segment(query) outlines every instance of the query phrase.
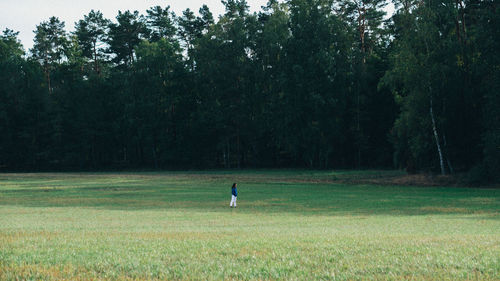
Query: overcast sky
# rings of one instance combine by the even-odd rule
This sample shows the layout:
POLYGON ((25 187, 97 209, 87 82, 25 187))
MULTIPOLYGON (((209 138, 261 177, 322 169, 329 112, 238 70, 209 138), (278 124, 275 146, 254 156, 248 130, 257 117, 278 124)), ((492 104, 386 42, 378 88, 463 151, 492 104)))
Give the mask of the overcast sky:
MULTIPOLYGON (((19 37, 26 51, 32 47, 35 27, 41 22, 55 16, 65 22, 67 31, 73 31, 75 22, 81 19, 93 9, 101 11, 105 17, 114 20, 119 10, 123 11, 128 10, 138 10, 141 14, 145 14, 148 8, 159 5, 163 7, 170 5, 172 10, 178 15, 181 15, 182 11, 189 8, 196 12, 203 4, 207 4, 215 17, 224 12, 224 7, 219 0, 81 0, 77 1, 73 0, 0 0, 0 26, 1 32, 7 28, 20 32, 19 37)), ((251 11, 259 11, 261 6, 266 4, 268 0, 247 0, 250 7, 251 11)))
MULTIPOLYGON (((33 45, 33 31, 40 22, 47 20, 53 15, 65 22, 67 31, 73 31, 75 22, 81 19, 93 9, 101 11, 106 18, 114 20, 119 10, 123 11, 128 10, 138 10, 141 14, 145 14, 147 9, 150 7, 159 5, 163 7, 170 5, 172 10, 179 16, 185 8, 189 8, 196 12, 203 4, 207 4, 215 17, 224 12, 224 7, 219 0, 78 0, 0 0, 0 26, 1 32, 7 28, 20 32, 19 38, 24 46, 25 50, 29 50, 33 45)), ((247 0, 251 11, 259 11, 261 6, 266 4, 268 0, 247 0)))

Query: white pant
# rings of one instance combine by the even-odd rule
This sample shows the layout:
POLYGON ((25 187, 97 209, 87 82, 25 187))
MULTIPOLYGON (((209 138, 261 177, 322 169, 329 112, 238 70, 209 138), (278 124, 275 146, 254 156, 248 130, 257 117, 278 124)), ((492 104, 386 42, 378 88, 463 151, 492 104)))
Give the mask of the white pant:
POLYGON ((230 207, 233 206, 233 203, 235 208, 236 206, 237 197, 233 195, 232 196, 230 204, 230 207))

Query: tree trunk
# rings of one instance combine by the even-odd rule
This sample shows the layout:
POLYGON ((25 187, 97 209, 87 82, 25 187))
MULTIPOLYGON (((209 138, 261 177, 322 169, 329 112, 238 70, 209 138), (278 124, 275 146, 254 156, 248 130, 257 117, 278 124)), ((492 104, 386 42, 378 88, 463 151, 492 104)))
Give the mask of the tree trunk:
POLYGON ((433 105, 432 92, 430 87, 429 86, 430 94, 430 113, 432 124, 433 132, 438 152, 439 156, 441 172, 442 176, 446 174, 444 166, 443 155, 440 144, 439 139, 438 133, 434 116, 433 109, 433 105))
POLYGON ((51 80, 50 75, 50 70, 47 71, 47 76, 48 86, 49 94, 52 94, 51 80))
POLYGON ((363 56, 362 60, 364 65, 366 62, 365 52, 366 52, 365 40, 366 20, 366 9, 363 2, 360 3, 364 6, 360 7, 358 3, 358 26, 361 44, 361 51, 363 56))
MULTIPOLYGON (((433 103, 432 88, 430 84, 428 87, 429 91, 430 107, 430 113, 432 125, 433 132, 438 152, 440 163, 441 174, 444 175, 446 174, 444 166, 443 155, 440 144, 439 137, 435 120, 433 109, 433 103)), ((427 59, 429 62, 430 56, 430 51, 429 46, 427 40, 424 40, 426 48, 427 54, 427 59)), ((431 83, 430 78, 429 79, 429 83, 431 83)))
POLYGON ((48 88, 49 95, 52 94, 51 80, 50 73, 50 67, 46 62, 46 66, 45 64, 44 69, 46 77, 48 88))
POLYGON ((443 135, 444 149, 446 153, 446 158, 445 156, 447 163, 450 174, 454 174, 454 170, 450 160, 448 147, 447 146, 446 134, 443 133, 443 135))
POLYGON ((226 164, 226 168, 230 168, 231 167, 230 160, 230 145, 229 138, 227 138, 226 141, 226 160, 227 158, 226 164))
POLYGON ((96 42, 94 39, 93 43, 93 47, 94 63, 94 71, 98 74, 100 74, 99 65, 97 55, 96 42))
POLYGON ((241 160, 240 143, 240 131, 238 127, 237 132, 237 168, 240 169, 241 167, 241 160))
POLYGON ((156 150, 156 141, 155 141, 152 148, 152 153, 154 164, 155 169, 158 169, 158 162, 156 150))

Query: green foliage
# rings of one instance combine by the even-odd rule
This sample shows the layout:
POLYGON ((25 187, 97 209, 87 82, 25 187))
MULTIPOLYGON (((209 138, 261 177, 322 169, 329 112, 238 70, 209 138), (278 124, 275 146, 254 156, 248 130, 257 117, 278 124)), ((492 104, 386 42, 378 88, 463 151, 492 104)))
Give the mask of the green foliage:
POLYGON ((386 1, 353 1, 309 0, 271 1, 258 13, 250 14, 245 0, 223 1, 226 12, 215 20, 206 4, 196 13, 187 8, 178 18, 168 7, 151 7, 145 15, 129 11, 119 12, 114 23, 104 18, 101 12, 93 10, 75 25, 75 32, 68 36, 59 18, 53 17, 37 26, 34 47, 27 57, 12 30, 6 30, 0 41, 1 84, 0 126, 7 133, 0 148, 1 167, 5 169, 191 168, 290 167, 328 168, 335 167, 399 167, 412 172, 421 171, 464 172, 480 166, 486 181, 499 176, 499 67, 497 51, 498 6, 492 1, 394 1, 398 11, 388 20, 384 18, 386 1), (18 159, 11 155, 26 155, 18 159))
POLYGON ((483 144, 484 162, 483 166, 488 178, 498 180, 500 177, 500 96, 498 90, 500 87, 500 57, 496 51, 500 46, 498 39, 500 32, 498 29, 500 22, 500 7, 492 2, 485 2, 483 9, 478 9, 478 19, 482 26, 476 30, 478 38, 478 52, 477 54, 479 62, 479 75, 484 95, 483 124, 484 130, 482 137, 483 144))
POLYGON ((109 23, 109 42, 108 40, 109 47, 109 51, 115 55, 113 61, 118 64, 122 64, 127 66, 131 66, 135 60, 135 47, 147 36, 147 31, 144 17, 136 11, 132 12, 128 11, 122 12, 120 11, 116 18, 117 23, 109 23))
POLYGON ((96 73, 100 73, 101 70, 99 61, 104 60, 106 55, 104 46, 107 39, 108 29, 110 23, 109 19, 105 19, 100 11, 91 10, 89 14, 84 16, 84 19, 79 21, 75 25, 75 31, 74 33, 77 38, 78 46, 81 51, 81 55, 90 60, 93 61, 93 69, 96 73))
POLYGON ((316 1, 312 3, 305 1, 290 1, 290 23, 291 37, 287 42, 286 63, 287 67, 285 71, 286 79, 285 94, 282 99, 285 104, 285 128, 290 135, 286 134, 281 141, 284 145, 293 148, 290 152, 296 162, 305 164, 310 167, 327 167, 329 159, 339 157, 341 147, 346 144, 346 137, 343 128, 347 107, 347 98, 349 94, 349 42, 343 23, 333 14, 327 1, 316 1))
POLYGON ((154 42, 160 40, 161 38, 172 39, 176 32, 176 28, 174 22, 175 14, 169 11, 170 9, 170 5, 163 9, 159 6, 155 6, 147 10, 147 20, 148 26, 150 30, 150 41, 154 42))
MULTIPOLYGON (((493 121, 498 114, 488 109, 490 103, 486 101, 489 89, 498 89, 498 84, 492 84, 488 89, 481 87, 487 83, 483 77, 490 77, 483 72, 488 63, 476 58, 483 55, 483 48, 487 48, 488 41, 480 38, 483 31, 488 25, 480 20, 483 13, 490 9, 486 2, 483 7, 464 1, 446 1, 438 2, 428 1, 416 2, 406 1, 393 18, 392 31, 396 39, 392 42, 390 57, 391 67, 382 81, 382 85, 390 86, 401 106, 401 113, 395 127, 394 138, 397 165, 411 169, 438 171, 442 159, 442 172, 451 173, 458 171, 466 171, 476 165, 484 167, 481 163, 488 158, 489 152, 485 152, 484 146, 487 142, 481 141, 489 127, 487 119, 493 121), (486 109, 487 114, 493 113, 488 118, 484 113, 486 109), (468 17, 475 20, 464 21, 468 17)), ((490 55, 488 61, 495 61, 496 55, 490 55)))
POLYGON ((384 18, 386 14, 384 7, 388 4, 385 0, 369 1, 355 1, 345 0, 335 5, 335 10, 345 24, 348 30, 347 35, 350 40, 350 66, 348 72, 350 76, 350 94, 346 97, 347 111, 345 123, 348 127, 344 147, 348 146, 353 152, 349 160, 356 166, 378 166, 390 163, 389 154, 381 152, 391 150, 391 146, 387 139, 387 133, 395 118, 396 107, 389 92, 385 87, 377 88, 377 84, 388 68, 387 62, 387 44, 390 40, 387 31, 384 27, 384 18))
POLYGON ((47 117, 47 92, 42 88, 44 75, 39 64, 31 60, 25 60, 22 56, 24 52, 17 38, 17 33, 7 29, 0 38, 0 129, 2 133, 0 140, 0 167, 23 167, 35 168, 37 163, 46 159, 47 153, 46 145, 47 137, 45 133, 48 124, 47 117))
POLYGON ((41 64, 45 66, 56 63, 61 63, 64 57, 64 52, 68 42, 64 28, 65 24, 56 17, 51 17, 49 21, 45 21, 36 27, 35 34, 34 44, 31 52, 34 58, 40 61, 41 64))
POLYGON ((8 60, 10 56, 10 58, 15 58, 24 55, 24 51, 20 42, 17 38, 19 32, 15 32, 7 28, 6 28, 0 36, 0 59, 3 61, 8 60))

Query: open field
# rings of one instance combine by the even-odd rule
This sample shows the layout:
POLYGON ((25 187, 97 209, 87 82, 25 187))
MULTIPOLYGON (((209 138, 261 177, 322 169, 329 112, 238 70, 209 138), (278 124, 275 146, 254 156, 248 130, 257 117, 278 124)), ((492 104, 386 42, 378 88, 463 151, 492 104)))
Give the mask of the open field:
POLYGON ((236 279, 249 280, 500 280, 500 189, 485 189, 384 185, 368 183, 380 177, 401 175, 396 171, 350 171, 265 171, 165 172, 164 173, 0 174, 0 280, 91 280, 100 279, 121 280, 125 279, 212 280, 236 279), (238 209, 228 208, 231 182, 238 182, 238 209))

